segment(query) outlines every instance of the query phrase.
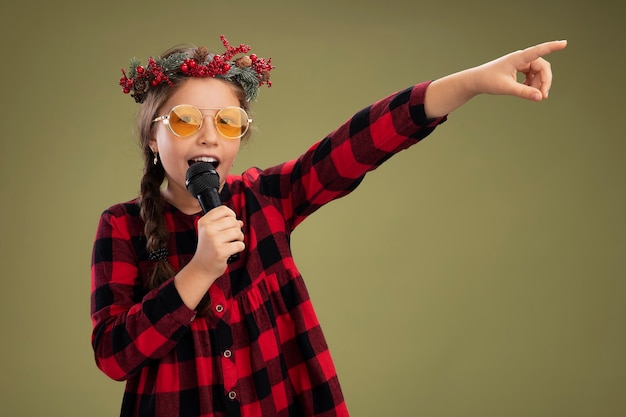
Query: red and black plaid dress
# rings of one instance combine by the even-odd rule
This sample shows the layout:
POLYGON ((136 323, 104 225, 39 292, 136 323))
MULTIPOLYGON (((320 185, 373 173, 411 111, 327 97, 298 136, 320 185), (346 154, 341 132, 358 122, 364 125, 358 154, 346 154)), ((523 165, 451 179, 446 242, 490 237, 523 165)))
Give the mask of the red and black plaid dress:
MULTIPOLYGON (((92 342, 98 367, 112 379, 127 381, 120 415, 177 417, 198 416, 348 416, 347 410, 329 351, 302 278, 292 258, 289 235, 299 223, 323 205, 352 191, 366 174, 396 153, 418 142, 446 118, 427 120, 422 106, 427 82, 388 97, 364 109, 297 159, 265 170, 249 169, 240 176, 229 176, 221 194, 222 201, 235 211, 244 224, 246 250, 209 289, 212 314, 201 317, 185 306, 170 279, 157 289, 147 291, 144 285, 153 266, 146 253, 142 222, 136 200, 116 205, 102 213, 94 246, 92 266, 92 342)), ((184 266, 194 254, 197 243, 196 223, 200 215, 187 215, 166 203, 164 212, 170 235, 168 244, 169 260, 176 271, 184 266)))

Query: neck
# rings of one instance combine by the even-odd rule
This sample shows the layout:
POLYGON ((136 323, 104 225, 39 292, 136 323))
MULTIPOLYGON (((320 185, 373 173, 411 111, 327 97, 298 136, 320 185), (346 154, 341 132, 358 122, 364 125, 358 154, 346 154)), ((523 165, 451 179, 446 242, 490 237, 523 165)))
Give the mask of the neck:
POLYGON ((162 190, 162 194, 165 200, 187 215, 195 214, 202 211, 198 200, 191 195, 186 189, 172 184, 169 181, 166 186, 162 190))

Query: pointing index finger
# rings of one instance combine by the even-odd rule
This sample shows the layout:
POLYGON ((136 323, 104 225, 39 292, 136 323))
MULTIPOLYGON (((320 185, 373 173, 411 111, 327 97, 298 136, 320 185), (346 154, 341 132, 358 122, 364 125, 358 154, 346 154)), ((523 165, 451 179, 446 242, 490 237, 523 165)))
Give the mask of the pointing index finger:
POLYGON ((543 43, 533 46, 527 48, 522 51, 522 57, 525 62, 529 63, 541 57, 549 54, 555 51, 563 49, 567 46, 567 40, 561 40, 559 41, 552 41, 543 43))

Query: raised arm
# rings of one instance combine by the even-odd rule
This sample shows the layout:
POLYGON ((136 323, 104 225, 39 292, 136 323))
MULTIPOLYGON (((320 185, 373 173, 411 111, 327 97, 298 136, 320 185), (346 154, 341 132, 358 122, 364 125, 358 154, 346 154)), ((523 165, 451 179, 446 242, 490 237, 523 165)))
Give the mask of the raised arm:
POLYGON ((426 93, 425 102, 425 110, 428 118, 437 118, 448 114, 468 101, 475 96, 481 94, 504 95, 516 96, 525 99, 537 102, 547 98, 552 80, 551 64, 542 57, 566 47, 567 41, 551 41, 513 52, 479 66, 464 70, 433 81, 426 93), (525 74, 525 79, 520 83, 517 78, 518 73, 525 74))

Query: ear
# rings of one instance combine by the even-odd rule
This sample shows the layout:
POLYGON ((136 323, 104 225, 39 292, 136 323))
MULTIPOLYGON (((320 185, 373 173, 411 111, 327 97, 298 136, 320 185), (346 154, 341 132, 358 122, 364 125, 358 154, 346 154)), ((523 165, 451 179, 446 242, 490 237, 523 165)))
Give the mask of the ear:
POLYGON ((148 145, 154 154, 158 153, 158 144, 153 135, 149 140, 148 143, 148 145))

